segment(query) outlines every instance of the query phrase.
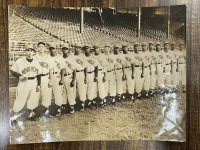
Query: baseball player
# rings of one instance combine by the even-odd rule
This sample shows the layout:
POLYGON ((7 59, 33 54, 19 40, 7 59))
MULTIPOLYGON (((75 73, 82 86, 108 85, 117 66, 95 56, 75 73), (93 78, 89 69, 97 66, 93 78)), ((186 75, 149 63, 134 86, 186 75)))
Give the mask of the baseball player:
POLYGON ((62 67, 63 69, 61 71, 61 79, 60 84, 64 84, 66 90, 64 91, 66 92, 65 95, 66 97, 63 99, 65 100, 64 103, 65 105, 68 101, 68 105, 69 104, 71 109, 70 112, 71 113, 75 113, 74 106, 76 103, 76 73, 74 65, 74 57, 71 53, 71 50, 69 48, 65 47, 62 48, 63 57, 62 62, 62 67))
POLYGON ((43 114, 48 115, 49 113, 49 109, 48 109, 51 104, 52 96, 52 81, 53 68, 55 65, 55 64, 51 56, 50 56, 46 53, 47 51, 46 44, 42 42, 39 42, 37 45, 37 53, 35 57, 40 64, 41 68, 42 68, 41 77, 41 88, 40 93, 41 105, 42 105, 46 108, 47 108, 46 112, 43 114))
MULTIPOLYGON (((57 111, 56 116, 60 116, 61 114, 61 106, 66 103, 64 103, 64 90, 63 86, 60 82, 61 74, 61 70, 64 69, 60 67, 62 67, 62 56, 60 56, 58 55, 58 51, 55 47, 51 46, 50 48, 49 46, 50 55, 52 56, 53 60, 56 65, 53 67, 52 80, 52 84, 53 92, 55 100, 55 103, 58 107, 57 111)), ((50 116, 51 117, 52 117, 51 113, 50 116)))
POLYGON ((135 71, 134 57, 130 57, 132 56, 131 52, 132 54, 131 50, 132 52, 132 48, 131 48, 128 50, 127 44, 125 48, 123 44, 122 49, 125 55, 125 61, 124 63, 125 67, 124 65, 125 70, 126 82, 127 91, 129 95, 129 98, 132 100, 134 100, 135 86, 135 73, 134 69, 135 71))
POLYGON ((185 94, 186 90, 186 50, 184 48, 184 43, 182 42, 180 43, 179 44, 179 55, 178 59, 179 67, 178 69, 181 83, 183 88, 183 91, 185 94))
POLYGON ((125 87, 126 83, 125 81, 126 79, 124 69, 125 71, 124 64, 124 54, 120 54, 119 51, 119 47, 118 45, 114 45, 113 54, 114 52, 115 62, 114 60, 115 64, 115 70, 116 82, 117 94, 118 100, 124 99, 123 95, 124 97, 123 93, 126 93, 126 89, 125 87))
MULTIPOLYGON (((144 83, 143 88, 145 92, 145 97, 147 98, 149 97, 150 83, 151 79, 150 81, 151 77, 150 75, 151 65, 151 61, 150 54, 147 48, 147 43, 145 42, 143 42, 141 46, 142 46, 142 51, 141 56, 142 54, 141 58, 143 56, 144 72, 144 83)), ((149 44, 149 48, 152 50, 153 43, 151 41, 149 44)))
POLYGON ((86 46, 83 47, 84 53, 85 51, 86 67, 85 65, 87 72, 87 99, 89 100, 88 105, 89 107, 92 104, 96 104, 95 98, 97 98, 97 77, 98 67, 95 60, 94 61, 94 57, 90 54, 90 47, 86 46))
POLYGON ((171 85, 171 80, 172 74, 171 76, 172 72, 172 63, 171 58, 172 60, 171 53, 169 50, 169 42, 167 41, 165 41, 164 46, 164 54, 163 52, 164 58, 164 66, 163 64, 164 70, 164 75, 165 91, 168 92, 169 92, 171 85))
POLYGON ((156 44, 156 51, 155 55, 156 59, 156 71, 157 69, 156 74, 157 80, 156 85, 158 88, 158 92, 162 93, 161 94, 163 93, 164 83, 164 68, 163 70, 165 62, 164 59, 164 52, 162 50, 161 45, 158 41, 156 44))
POLYGON ((135 53, 133 55, 135 62, 134 60, 135 66, 135 87, 136 85, 135 89, 137 97, 137 99, 140 99, 141 97, 141 92, 143 87, 144 81, 144 65, 142 57, 140 53, 139 52, 139 43, 136 42, 134 45, 134 51, 135 53))
POLYGON ((175 42, 171 42, 171 54, 172 60, 171 58, 172 64, 172 73, 171 71, 172 75, 172 91, 175 92, 176 92, 176 89, 179 84, 178 81, 179 81, 178 77, 179 79, 178 74, 178 67, 179 69, 178 65, 179 67, 178 58, 178 49, 177 51, 175 42))
MULTIPOLYGON (((103 85, 102 85, 103 87, 102 88, 105 88, 101 90, 99 89, 99 95, 101 95, 100 93, 102 93, 102 97, 104 97, 103 101, 102 101, 103 105, 106 105, 107 104, 107 99, 109 103, 109 100, 111 100, 112 103, 112 100, 115 101, 114 97, 111 97, 109 94, 109 93, 111 91, 108 84, 109 82, 108 81, 111 81, 112 82, 112 80, 110 80, 110 79, 112 75, 112 71, 111 70, 109 70, 110 72, 108 72, 108 69, 112 69, 112 65, 110 65, 110 59, 109 59, 109 55, 110 55, 110 49, 112 48, 110 47, 111 46, 106 43, 105 45, 103 46, 103 48, 101 49, 101 54, 99 55, 99 61, 102 67, 103 67, 103 71, 100 71, 100 73, 98 73, 98 79, 101 80, 101 76, 103 76, 103 85), (104 73, 104 75, 102 75, 102 72, 104 73), (101 75, 99 75, 101 73, 101 75), (100 91, 102 91, 100 92, 100 91), (109 76, 108 76, 109 75, 109 76), (109 77, 109 78, 108 78, 109 77), (109 79, 109 80, 108 79, 109 79), (113 99, 114 99, 114 100, 113 99)), ((114 68, 114 65, 113 68, 114 68)), ((98 82, 99 83, 99 81, 98 82)), ((101 82, 101 81, 100 81, 101 82)), ((111 92, 112 93, 112 92, 111 92)), ((112 95, 112 94, 111 94, 112 95)), ((114 95, 114 94, 113 95, 114 95)))
MULTIPOLYGON (((150 78, 151 76, 150 83, 150 96, 154 96, 155 92, 157 77, 156 79, 157 73, 157 56, 156 58, 157 51, 156 53, 155 48, 152 42, 152 44, 149 43, 149 54, 151 63, 150 68, 150 76, 151 74, 150 78)), ((156 43, 155 47, 156 46, 157 47, 160 43, 156 43)))
POLYGON ((20 117, 18 113, 23 109, 26 104, 28 109, 32 111, 29 115, 28 119, 31 119, 35 114, 33 111, 38 105, 39 103, 39 95, 40 87, 41 79, 40 81, 41 68, 39 62, 32 56, 35 54, 35 50, 31 47, 27 47, 25 50, 26 54, 26 56, 17 60, 10 69, 11 74, 15 77, 19 79, 19 80, 16 91, 16 98, 14 102, 13 108, 11 114, 12 118, 11 116, 11 125, 13 125, 16 123, 16 119, 19 117, 20 117))
POLYGON ((81 111, 84 111, 85 109, 85 102, 87 98, 86 95, 87 97, 87 71, 85 67, 85 55, 81 53, 81 47, 76 44, 75 43, 74 48, 75 48, 74 55, 75 64, 74 65, 76 73, 76 80, 78 95, 79 93, 79 98, 81 102, 81 111))
POLYGON ((97 72, 97 87, 98 95, 100 99, 100 103, 102 106, 105 100, 106 102, 106 99, 105 99, 107 95, 105 90, 107 89, 105 89, 106 75, 107 71, 106 66, 106 61, 107 63, 106 58, 104 52, 102 53, 99 52, 99 47, 95 45, 93 47, 94 51, 93 60, 97 60, 96 63, 98 65, 97 72))
POLYGON ((111 54, 111 48, 109 45, 104 48, 106 48, 106 52, 107 68, 107 85, 106 89, 108 89, 108 94, 107 101, 113 103, 114 105, 115 101, 115 97, 117 92, 116 89, 116 81, 115 66, 116 57, 115 56, 112 52, 111 54))

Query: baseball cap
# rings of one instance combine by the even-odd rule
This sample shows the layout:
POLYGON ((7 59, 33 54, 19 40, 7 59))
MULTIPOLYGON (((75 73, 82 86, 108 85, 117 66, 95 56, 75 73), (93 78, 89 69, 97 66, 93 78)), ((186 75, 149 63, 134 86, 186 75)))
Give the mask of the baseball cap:
POLYGON ((161 42, 156 42, 155 46, 156 44, 156 46, 161 44, 159 43, 161 42))
POLYGON ((46 46, 47 45, 43 42, 38 42, 37 46, 42 45, 46 46))

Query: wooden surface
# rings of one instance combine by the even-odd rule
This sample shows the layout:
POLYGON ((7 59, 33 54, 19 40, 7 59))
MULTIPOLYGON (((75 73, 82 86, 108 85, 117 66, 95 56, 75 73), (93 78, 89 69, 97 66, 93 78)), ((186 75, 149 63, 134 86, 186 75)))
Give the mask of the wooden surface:
POLYGON ((141 6, 149 7, 150 6, 154 6, 179 5, 186 4, 187 8, 187 76, 187 143, 165 142, 137 141, 113 141, 91 142, 69 142, 42 144, 16 145, 8 146, 9 138, 8 103, 8 35, 7 8, 7 4, 18 4, 32 6, 45 6, 52 7, 75 6, 102 6, 106 7, 110 6, 125 7, 135 7, 139 5, 139 0, 94 0, 0 0, 0 69, 0 136, 0 149, 21 150, 38 150, 36 149, 45 150, 56 149, 54 150, 66 149, 64 150, 70 149, 74 150, 79 149, 87 150, 102 149, 114 150, 131 149, 141 150, 145 149, 168 150, 189 150, 187 149, 195 150, 200 149, 200 46, 199 42, 200 38, 199 34, 200 32, 200 10, 199 12, 200 0, 141 0, 140 2, 141 6))

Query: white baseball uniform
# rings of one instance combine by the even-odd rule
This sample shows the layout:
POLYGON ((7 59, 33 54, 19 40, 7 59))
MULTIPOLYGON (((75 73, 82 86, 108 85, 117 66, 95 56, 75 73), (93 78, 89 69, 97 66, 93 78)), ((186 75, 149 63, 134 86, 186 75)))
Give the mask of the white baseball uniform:
POLYGON ((179 84, 178 81, 178 77, 179 79, 178 75, 177 68, 179 64, 177 64, 178 62, 177 61, 178 57, 178 53, 177 52, 179 51, 175 50, 173 51, 171 51, 171 56, 172 60, 171 58, 172 64, 172 76, 171 74, 172 78, 172 86, 175 87, 179 84))
POLYGON ((126 82, 122 80, 123 74, 123 68, 122 70, 124 63, 124 56, 125 58, 124 54, 117 54, 119 55, 114 55, 116 60, 115 61, 115 70, 116 82, 117 94, 122 95, 120 94, 126 93, 126 82))
MULTIPOLYGON (((129 53, 127 55, 126 53, 125 59, 126 59, 124 64, 125 66, 126 83, 128 93, 130 94, 134 94, 135 92, 135 72, 136 71, 132 70, 132 62, 133 64, 135 60, 134 59, 133 54, 129 53), (134 78, 131 77, 133 76, 134 78)), ((134 67, 135 69, 135 66, 134 67)))
POLYGON ((141 77, 142 71, 142 66, 143 60, 140 53, 134 53, 132 54, 134 58, 135 70, 135 87, 136 85, 135 89, 136 93, 141 93, 143 87, 144 81, 144 76, 143 78, 141 77))
POLYGON ((149 51, 145 52, 141 52, 140 54, 142 58, 143 56, 144 70, 144 81, 143 88, 145 91, 149 91, 150 87, 151 79, 150 72, 150 68, 149 67, 151 64, 151 60, 150 55, 151 55, 149 51))
POLYGON ((50 71, 54 66, 55 68, 55 64, 53 58, 51 56, 47 55, 43 56, 37 55, 35 57, 40 64, 41 68, 42 68, 41 77, 41 84, 40 97, 42 101, 42 105, 46 107, 49 107, 51 105, 52 95, 52 88, 47 85, 50 83, 50 71))
POLYGON ((96 61, 95 61, 93 56, 92 55, 85 58, 87 62, 86 64, 87 72, 87 98, 88 100, 92 100, 97 97, 97 82, 94 82, 95 74, 95 66, 97 66, 96 61))
POLYGON ((97 78, 98 82, 97 86, 98 90, 97 88, 98 92, 98 96, 102 99, 104 99, 107 95, 108 93, 106 87, 107 82, 106 79, 107 68, 106 64, 107 66, 106 56, 103 54, 99 54, 98 56, 94 56, 94 60, 98 60, 99 64, 98 65, 98 80, 97 78), (105 82, 104 83, 103 78, 105 78, 105 82))
POLYGON ((74 55, 74 58, 75 62, 74 66, 76 70, 76 78, 77 88, 80 100, 83 102, 85 102, 87 98, 86 96, 87 92, 87 82, 86 84, 84 83, 85 77, 84 71, 85 67, 85 56, 82 54, 78 55, 74 55))
POLYGON ((69 103, 69 105, 75 105, 76 103, 75 98, 76 100, 76 79, 74 82, 74 86, 72 86, 70 85, 72 81, 73 75, 73 71, 75 70, 75 66, 74 55, 71 55, 66 58, 63 58, 62 61, 63 61, 62 63, 62 67, 65 71, 64 78, 63 77, 64 82, 65 90, 66 88, 65 93, 64 104, 69 103))
POLYGON ((180 80, 178 80, 182 82, 182 86, 183 84, 185 87, 186 83, 186 61, 185 57, 186 55, 186 51, 179 51, 179 58, 178 56, 179 64, 179 72, 180 80))
POLYGON ((150 52, 149 56, 150 54, 151 64, 151 74, 150 78, 151 76, 150 83, 150 89, 153 90, 156 88, 156 80, 157 82, 156 72, 157 70, 156 69, 157 65, 156 67, 157 61, 157 57, 156 56, 157 52, 153 51, 151 52, 150 52))
POLYGON ((165 62, 164 59, 164 55, 163 57, 164 53, 163 51, 159 51, 161 52, 156 52, 155 57, 156 55, 157 67, 157 86, 160 88, 164 88, 165 84, 164 86, 164 72, 163 71, 165 62))
POLYGON ((113 54, 108 54, 107 57, 107 63, 108 61, 107 68, 107 84, 108 82, 107 86, 108 92, 110 96, 116 96, 116 82, 115 67, 114 65, 116 60, 115 57, 115 55, 113 54))
POLYGON ((62 61, 63 57, 61 56, 54 56, 56 57, 52 57, 55 63, 56 63, 55 67, 53 67, 53 73, 52 77, 53 87, 53 92, 55 100, 55 104, 59 106, 62 106, 60 105, 65 104, 65 99, 64 101, 65 97, 64 96, 65 92, 64 92, 65 90, 63 85, 59 85, 59 84, 61 77, 61 70, 65 68, 62 68, 62 61))
POLYGON ((164 54, 164 63, 165 61, 164 68, 165 72, 164 73, 164 81, 165 85, 169 87, 170 85, 171 87, 171 76, 172 78, 171 73, 171 58, 172 60, 171 55, 171 51, 166 52, 162 53, 164 54))
POLYGON ((29 62, 25 59, 27 58, 19 58, 13 65, 11 68, 11 70, 20 74, 24 77, 26 77, 26 80, 21 81, 19 80, 16 91, 16 99, 14 103, 13 110, 14 112, 18 112, 23 109, 23 108, 27 102, 27 108, 31 110, 35 109, 38 105, 39 101, 39 92, 36 92, 37 82, 37 75, 41 74, 41 68, 39 63, 34 57, 32 62, 29 62))

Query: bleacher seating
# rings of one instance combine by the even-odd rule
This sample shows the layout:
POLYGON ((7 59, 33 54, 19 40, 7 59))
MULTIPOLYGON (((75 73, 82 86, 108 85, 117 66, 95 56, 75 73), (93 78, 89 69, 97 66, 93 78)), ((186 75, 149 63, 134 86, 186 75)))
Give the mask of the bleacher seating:
MULTIPOLYGON (((9 14, 9 37, 10 43, 14 43, 10 51, 23 51, 24 49, 23 44, 20 45, 20 43, 24 43, 31 42, 36 43, 40 41, 47 43, 67 43, 71 44, 78 43, 82 45, 88 45, 90 46, 94 44, 99 45, 106 43, 111 45, 118 44, 126 44, 132 46, 134 42, 147 42, 151 41, 155 42, 158 41, 162 42, 166 38, 167 34, 167 26, 162 17, 152 17, 148 18, 142 17, 141 22, 141 37, 138 39, 137 34, 138 19, 136 15, 118 12, 114 14, 104 9, 101 14, 98 9, 91 12, 87 11, 84 12, 84 32, 80 34, 80 10, 78 9, 64 8, 66 9, 50 8, 34 7, 20 6, 16 6, 13 10, 13 14, 9 14)), ((174 23, 175 24, 171 24, 171 37, 174 41, 178 38, 183 38, 184 34, 181 27, 174 23)))

